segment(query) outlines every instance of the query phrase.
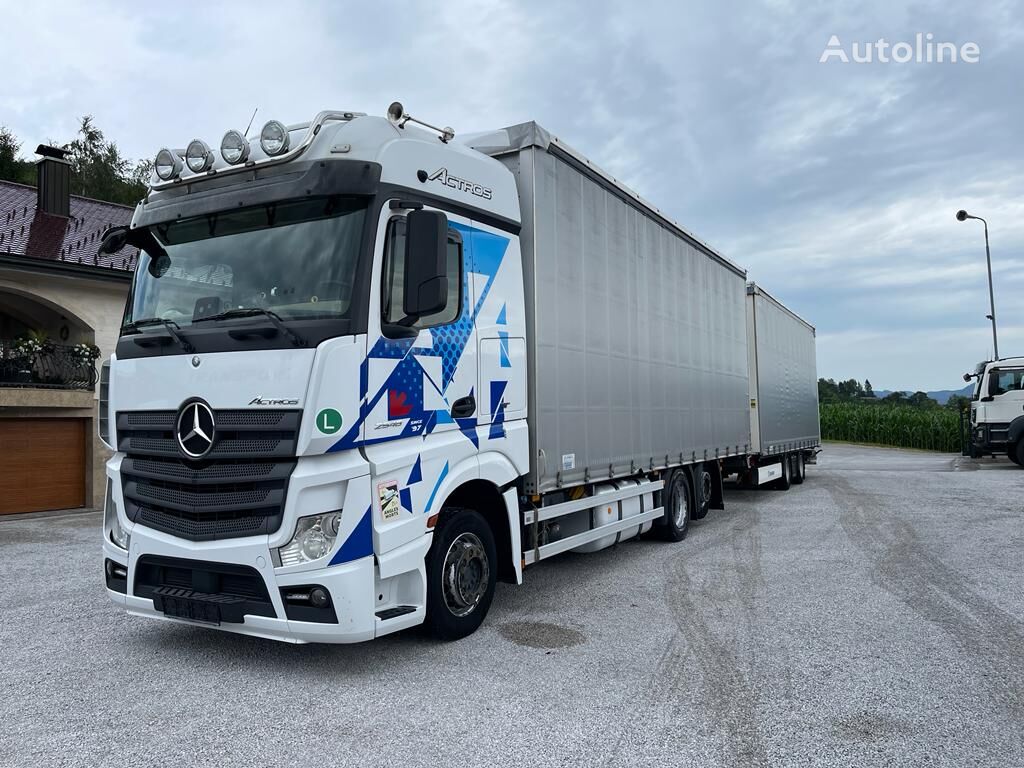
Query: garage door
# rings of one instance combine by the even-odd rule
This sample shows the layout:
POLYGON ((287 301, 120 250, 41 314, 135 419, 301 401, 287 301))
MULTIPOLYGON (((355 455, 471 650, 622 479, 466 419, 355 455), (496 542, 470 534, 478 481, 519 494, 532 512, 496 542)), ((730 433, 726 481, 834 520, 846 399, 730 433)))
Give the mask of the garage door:
POLYGON ((81 507, 85 502, 86 419, 25 419, 0 419, 0 514, 4 514, 81 507))

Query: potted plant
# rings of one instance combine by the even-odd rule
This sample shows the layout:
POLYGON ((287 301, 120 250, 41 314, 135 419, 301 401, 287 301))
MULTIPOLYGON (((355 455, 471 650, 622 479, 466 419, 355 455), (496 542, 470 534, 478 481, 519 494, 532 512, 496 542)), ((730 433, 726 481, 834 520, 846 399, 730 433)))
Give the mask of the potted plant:
POLYGON ((33 379, 33 369, 36 357, 44 351, 43 343, 30 336, 17 340, 13 346, 13 356, 16 366, 15 381, 19 383, 31 383, 33 379))

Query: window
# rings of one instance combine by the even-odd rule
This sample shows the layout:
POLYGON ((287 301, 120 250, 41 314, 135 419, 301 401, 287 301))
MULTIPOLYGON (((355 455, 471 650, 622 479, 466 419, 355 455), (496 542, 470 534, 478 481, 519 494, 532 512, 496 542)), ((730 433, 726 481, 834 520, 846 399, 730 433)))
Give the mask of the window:
MULTIPOLYGON (((384 324, 399 324, 405 317, 403 310, 405 237, 405 219, 396 217, 389 224, 386 238, 382 287, 382 320, 384 324)), ((420 329, 448 324, 455 321, 460 315, 462 302, 462 269, 463 247, 461 237, 455 230, 449 229, 448 234, 447 262, 448 294, 446 305, 442 310, 434 314, 422 317, 410 327, 420 329)))
POLYGON ((1024 369, 996 369, 991 372, 992 382, 990 386, 990 395, 997 396, 1012 391, 1024 389, 1024 369))

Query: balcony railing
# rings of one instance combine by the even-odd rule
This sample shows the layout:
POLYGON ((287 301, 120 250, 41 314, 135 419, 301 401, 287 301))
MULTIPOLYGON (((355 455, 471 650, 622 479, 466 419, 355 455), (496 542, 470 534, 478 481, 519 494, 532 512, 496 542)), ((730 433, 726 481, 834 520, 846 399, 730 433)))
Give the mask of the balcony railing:
POLYGON ((45 342, 39 351, 26 353, 24 346, 13 340, 0 340, 0 387, 28 387, 62 389, 93 390, 98 377, 94 359, 83 354, 80 348, 72 345, 62 345, 45 342))

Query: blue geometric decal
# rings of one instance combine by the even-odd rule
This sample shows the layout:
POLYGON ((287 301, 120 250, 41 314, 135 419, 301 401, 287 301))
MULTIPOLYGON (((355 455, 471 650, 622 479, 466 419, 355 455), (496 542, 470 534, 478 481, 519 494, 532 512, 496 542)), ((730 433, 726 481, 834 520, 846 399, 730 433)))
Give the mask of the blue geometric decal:
POLYGON ((507 325, 506 314, 506 306, 507 305, 503 304, 499 313, 496 320, 496 325, 507 325))
POLYGON ((506 368, 510 368, 511 364, 509 356, 509 333, 506 331, 499 331, 499 353, 500 367, 506 368))
POLYGON ((503 401, 503 395, 507 386, 508 381, 492 381, 490 384, 490 396, 492 420, 489 432, 489 439, 505 438, 506 434, 503 426, 505 405, 503 401))
MULTIPOLYGON (((362 401, 359 417, 328 451, 338 451, 366 444, 430 433, 439 424, 453 423, 448 409, 424 410, 424 386, 432 386, 445 402, 452 402, 462 394, 447 392, 508 247, 509 239, 451 221, 450 226, 462 234, 464 242, 471 242, 471 247, 465 251, 468 257, 462 285, 463 304, 460 316, 454 323, 429 329, 431 347, 414 347, 416 339, 390 339, 382 337, 375 342, 360 367, 360 386, 362 401), (383 438, 358 440, 364 423, 383 397, 387 397, 387 415, 389 420, 405 420, 406 424, 400 434, 383 438), (369 359, 399 360, 378 391, 370 396, 368 391, 369 359), (434 381, 416 358, 436 357, 441 360, 441 382, 434 381), (474 306, 470 306, 470 273, 486 276, 486 281, 474 306)), ((460 429, 477 445, 476 433, 460 420, 460 429)), ((508 358, 506 340, 503 361, 508 358)), ((506 315, 503 307, 500 316, 506 315)))
POLYGON ((412 512, 411 489, 407 488, 402 488, 400 491, 400 501, 401 507, 412 512))
POLYGON ((412 485, 416 483, 421 482, 422 478, 421 463, 421 457, 418 455, 411 471, 406 485, 412 485))
POLYGON ((361 519, 342 546, 330 562, 331 565, 353 561, 373 554, 373 549, 371 519, 371 508, 368 507, 361 519))
POLYGON ((429 513, 431 509, 437 493, 443 481, 446 477, 449 471, 449 465, 447 461, 441 471, 438 478, 428 499, 425 509, 425 513, 429 513))

